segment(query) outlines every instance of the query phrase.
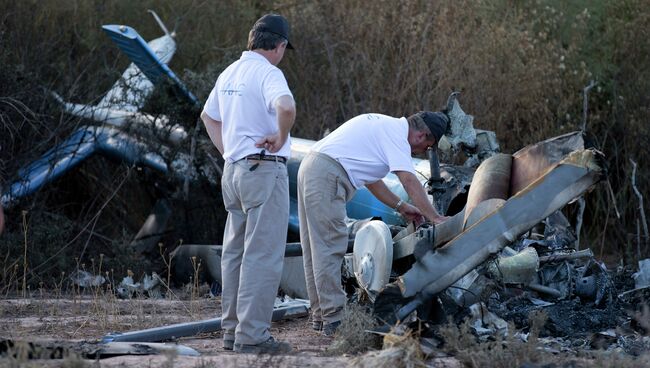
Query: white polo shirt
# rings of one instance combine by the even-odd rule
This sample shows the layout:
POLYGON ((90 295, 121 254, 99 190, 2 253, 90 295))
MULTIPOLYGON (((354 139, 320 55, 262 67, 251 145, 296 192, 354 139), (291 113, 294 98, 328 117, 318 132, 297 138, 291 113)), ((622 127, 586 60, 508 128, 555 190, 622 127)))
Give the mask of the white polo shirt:
POLYGON ((349 120, 314 145, 312 150, 326 154, 339 162, 347 173, 351 182, 356 188, 373 183, 385 177, 389 172, 406 171, 415 174, 415 170, 411 156, 411 148, 408 142, 408 123, 405 117, 396 118, 385 115, 372 113, 360 115, 349 120))
MULTIPOLYGON (((224 149, 223 158, 230 161, 236 161, 248 155, 259 153, 262 149, 255 147, 255 143, 264 136, 275 134, 278 130, 278 124, 274 105, 278 98, 285 95, 292 96, 291 92, 282 71, 268 61, 264 56, 252 51, 244 51, 239 59, 224 70, 218 78, 205 104, 203 111, 214 120, 222 122, 222 137, 224 149)), ((272 154, 286 157, 290 157, 290 137, 278 152, 272 154)))

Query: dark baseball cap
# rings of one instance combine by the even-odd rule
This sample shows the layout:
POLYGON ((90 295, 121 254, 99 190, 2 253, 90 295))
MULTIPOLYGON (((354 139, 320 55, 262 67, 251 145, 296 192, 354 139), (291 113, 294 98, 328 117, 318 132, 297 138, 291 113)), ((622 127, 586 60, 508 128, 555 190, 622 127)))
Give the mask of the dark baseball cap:
POLYGON ((287 40, 287 49, 295 49, 292 45, 289 40, 290 28, 288 21, 282 16, 277 14, 266 14, 256 21, 253 27, 253 30, 272 33, 281 36, 287 40))
POLYGON ((432 134, 436 137, 436 142, 439 142, 441 138, 447 130, 449 123, 449 119, 447 115, 442 112, 421 111, 415 114, 415 115, 421 118, 429 129, 432 134))

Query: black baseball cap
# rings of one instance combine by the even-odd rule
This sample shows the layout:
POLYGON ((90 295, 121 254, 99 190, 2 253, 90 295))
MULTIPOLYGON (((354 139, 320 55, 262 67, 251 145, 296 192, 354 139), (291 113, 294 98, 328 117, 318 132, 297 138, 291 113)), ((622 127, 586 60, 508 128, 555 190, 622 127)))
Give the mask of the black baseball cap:
POLYGON ((266 14, 256 21, 252 29, 256 31, 269 32, 284 37, 287 41, 287 49, 295 49, 292 45, 289 40, 290 28, 288 21, 282 16, 277 14, 266 14))
POLYGON ((449 119, 447 115, 442 112, 421 111, 415 114, 421 118, 429 129, 432 134, 436 137, 436 142, 439 142, 441 138, 447 130, 449 123, 449 119))

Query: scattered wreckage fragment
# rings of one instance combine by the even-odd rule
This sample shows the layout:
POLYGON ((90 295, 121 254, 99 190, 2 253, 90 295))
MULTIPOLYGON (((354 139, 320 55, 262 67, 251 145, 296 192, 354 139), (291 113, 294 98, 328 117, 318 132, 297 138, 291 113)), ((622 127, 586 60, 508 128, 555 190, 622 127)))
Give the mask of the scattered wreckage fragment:
POLYGON ((8 356, 21 359, 65 359, 74 354, 85 359, 91 359, 96 360, 125 355, 152 355, 166 353, 170 353, 182 356, 200 356, 199 352, 194 349, 184 345, 142 342, 133 343, 127 342, 82 342, 52 341, 48 340, 40 341, 28 341, 4 339, 0 341, 0 356, 4 357, 8 356))

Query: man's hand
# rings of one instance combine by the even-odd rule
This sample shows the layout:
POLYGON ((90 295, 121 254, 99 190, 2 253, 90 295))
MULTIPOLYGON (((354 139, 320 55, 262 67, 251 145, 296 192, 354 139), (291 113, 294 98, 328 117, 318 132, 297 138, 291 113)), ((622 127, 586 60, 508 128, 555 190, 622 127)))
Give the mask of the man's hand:
POLYGON ((255 146, 258 148, 263 148, 271 153, 275 153, 279 151, 287 141, 290 130, 294 123, 296 112, 295 103, 292 96, 288 95, 283 95, 276 99, 274 106, 276 110, 276 114, 278 123, 278 131, 274 134, 265 136, 256 142, 255 146))
POLYGON ((287 135, 282 134, 279 132, 273 135, 266 136, 256 142, 255 146, 258 148, 263 148, 272 153, 276 153, 282 148, 285 143, 287 139, 287 135))
POLYGON ((403 203, 397 210, 401 215, 409 221, 415 222, 417 226, 424 222, 424 217, 419 209, 416 207, 407 203, 403 203))
POLYGON ((437 225, 438 224, 442 223, 450 219, 452 217, 439 215, 432 219, 432 222, 437 225))

